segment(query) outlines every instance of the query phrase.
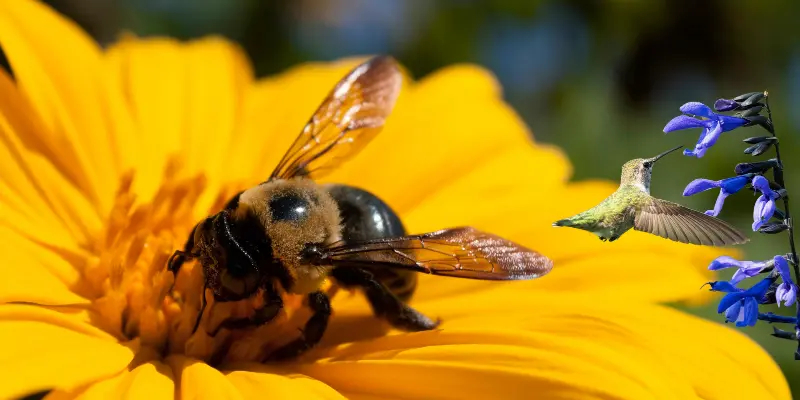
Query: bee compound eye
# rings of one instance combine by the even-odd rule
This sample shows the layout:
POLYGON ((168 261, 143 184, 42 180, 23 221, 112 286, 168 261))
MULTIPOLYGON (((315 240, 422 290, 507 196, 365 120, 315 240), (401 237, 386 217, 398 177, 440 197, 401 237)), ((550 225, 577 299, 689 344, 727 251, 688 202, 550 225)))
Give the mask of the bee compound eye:
POLYGON ((273 221, 301 222, 307 218, 309 211, 309 204, 307 200, 296 194, 288 193, 286 194, 279 194, 270 199, 268 204, 272 217, 273 221))

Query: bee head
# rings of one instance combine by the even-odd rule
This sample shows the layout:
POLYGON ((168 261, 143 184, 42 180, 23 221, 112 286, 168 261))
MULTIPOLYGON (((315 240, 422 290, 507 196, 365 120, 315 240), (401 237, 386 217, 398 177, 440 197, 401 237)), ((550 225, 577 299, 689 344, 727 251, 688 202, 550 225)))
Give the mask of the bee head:
MULTIPOLYGON (((243 299, 248 297, 257 291, 260 282, 259 261, 264 255, 261 249, 270 247, 256 242, 260 239, 266 239, 265 235, 255 236, 251 235, 253 221, 243 220, 235 220, 227 209, 205 220, 195 231, 195 242, 200 251, 199 260, 205 270, 207 285, 213 290, 216 301, 234 301, 243 299)), ((255 232, 263 231, 256 225, 255 232)))

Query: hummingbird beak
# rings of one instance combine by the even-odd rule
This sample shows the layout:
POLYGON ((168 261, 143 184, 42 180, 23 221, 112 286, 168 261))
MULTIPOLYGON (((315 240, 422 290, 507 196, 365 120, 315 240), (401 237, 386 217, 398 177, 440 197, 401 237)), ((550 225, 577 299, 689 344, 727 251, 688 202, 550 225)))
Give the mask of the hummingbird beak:
POLYGON ((668 154, 677 150, 685 146, 681 145, 666 151, 654 157, 647 160, 648 161, 652 163, 654 163, 660 159, 668 154))

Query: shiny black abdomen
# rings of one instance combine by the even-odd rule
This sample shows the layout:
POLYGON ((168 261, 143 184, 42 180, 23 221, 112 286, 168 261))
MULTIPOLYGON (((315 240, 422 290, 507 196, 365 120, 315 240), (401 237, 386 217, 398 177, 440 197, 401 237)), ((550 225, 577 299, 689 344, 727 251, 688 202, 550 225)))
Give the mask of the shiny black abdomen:
MULTIPOLYGON (((403 225, 396 213, 385 203, 373 194, 358 188, 345 185, 331 184, 325 186, 337 203, 342 220, 342 239, 348 243, 367 240, 403 236, 407 234, 403 225)), ((417 273, 398 269, 376 268, 367 268, 380 281, 402 300, 407 301, 416 289, 417 273)))

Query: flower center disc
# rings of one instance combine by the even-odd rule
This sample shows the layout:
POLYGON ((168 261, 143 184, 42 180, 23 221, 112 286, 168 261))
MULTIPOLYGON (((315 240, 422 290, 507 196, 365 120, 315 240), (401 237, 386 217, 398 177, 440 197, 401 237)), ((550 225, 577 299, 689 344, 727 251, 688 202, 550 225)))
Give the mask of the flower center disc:
MULTIPOLYGON (((128 174, 123 178, 104 231, 93 244, 93 255, 84 269, 84 283, 97 317, 96 324, 122 341, 135 341, 149 353, 161 356, 178 353, 201 359, 213 364, 240 361, 259 361, 278 345, 297 336, 299 323, 281 324, 276 322, 292 317, 299 319, 308 313, 296 312, 300 307, 300 298, 284 295, 284 308, 272 323, 253 329, 228 330, 216 328, 227 318, 247 318, 261 303, 259 295, 237 302, 215 303, 210 289, 205 291, 207 305, 197 330, 193 332, 199 313, 204 292, 204 276, 201 266, 193 261, 185 263, 175 278, 167 268, 168 260, 175 250, 182 248, 197 219, 193 210, 205 187, 204 176, 178 179, 178 163, 172 161, 166 170, 163 183, 151 201, 137 204, 132 190, 133 174, 128 174)), ((237 192, 235 187, 220 192, 208 215, 215 213, 237 192)))

